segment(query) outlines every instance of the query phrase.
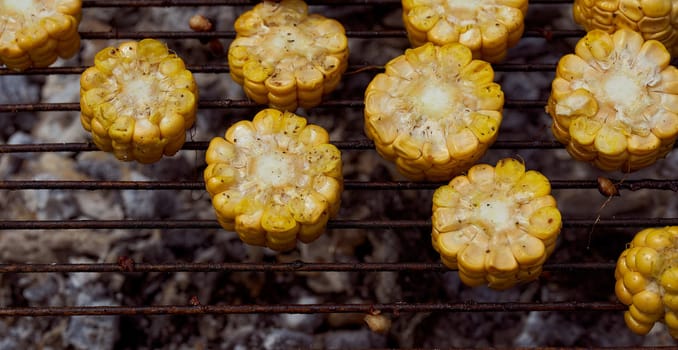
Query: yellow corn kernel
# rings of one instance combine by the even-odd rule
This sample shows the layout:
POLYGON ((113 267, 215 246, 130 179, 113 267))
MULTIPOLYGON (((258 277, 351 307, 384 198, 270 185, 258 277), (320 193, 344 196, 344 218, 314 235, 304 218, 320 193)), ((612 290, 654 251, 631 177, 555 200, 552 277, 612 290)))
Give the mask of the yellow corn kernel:
POLYGON ((248 97, 258 103, 282 110, 295 111, 298 107, 309 108, 319 105, 323 97, 328 95, 337 87, 348 64, 348 43, 343 26, 335 20, 326 18, 316 14, 308 15, 308 6, 301 0, 284 0, 277 2, 264 1, 240 16, 235 23, 236 37, 229 47, 228 58, 231 76, 236 83, 241 84, 248 97))
POLYGON ((224 138, 218 137, 211 141, 206 154, 207 167, 203 173, 207 191, 210 195, 219 222, 226 230, 235 230, 245 243, 263 246, 276 250, 289 250, 295 248, 297 240, 308 244, 324 233, 328 219, 337 214, 343 188, 341 153, 336 147, 330 144, 327 131, 317 125, 307 124, 306 119, 289 112, 282 112, 275 109, 264 109, 250 121, 240 121, 227 130, 224 138))
POLYGON ((394 162, 401 173, 413 180, 445 181, 466 170, 479 159, 496 139, 501 122, 504 97, 499 85, 493 82, 494 74, 490 65, 486 62, 471 59, 472 55, 469 49, 460 44, 449 44, 441 47, 429 43, 411 50, 387 63, 385 72, 376 76, 368 86, 365 93, 365 134, 375 142, 376 150, 386 159, 394 162))
POLYGON ((629 329, 635 333, 640 335, 644 335, 648 333, 652 327, 652 324, 644 323, 640 322, 633 317, 630 311, 626 311, 624 314, 624 319, 626 324, 629 329))
POLYGON ((135 160, 145 164, 159 160, 164 155, 173 156, 184 144, 186 130, 193 125, 197 109, 198 91, 191 73, 186 69, 182 60, 168 50, 164 44, 154 39, 145 39, 139 42, 124 42, 116 48, 110 47, 96 53, 94 65, 83 72, 80 79, 81 91, 80 105, 82 125, 87 131, 91 131, 94 142, 101 150, 108 151, 115 149, 114 155, 119 159, 127 161, 135 160))
POLYGON ((575 0, 573 8, 574 20, 588 31, 599 30, 612 33, 620 29, 629 29, 641 33, 644 39, 658 39, 667 47, 672 55, 678 54, 678 37, 674 24, 677 19, 677 11, 672 1, 652 0, 620 0, 619 2, 603 1, 575 0))
POLYGON ((678 293, 678 267, 673 267, 666 270, 662 273, 660 282, 663 288, 672 293, 678 293))
POLYGON ((446 185, 439 188, 434 192, 432 210, 432 244, 446 266, 459 269, 461 280, 471 286, 485 284, 494 289, 505 289, 537 278, 544 262, 551 252, 562 225, 560 213, 550 192, 550 184, 543 185, 544 177, 532 170, 526 172, 524 164, 517 160, 508 158, 499 161, 495 167, 485 164, 476 165, 469 169, 467 175, 457 176, 446 185), (522 188, 531 182, 535 182, 530 196, 524 196, 522 188))
POLYGON ((414 1, 402 0, 403 13, 402 17, 411 44, 415 47, 421 46, 428 42, 441 46, 452 43, 459 43, 469 48, 472 52, 472 57, 495 63, 502 61, 505 57, 508 49, 516 45, 522 36, 524 29, 524 17, 527 11, 528 0, 501 1, 489 3, 479 2, 469 2, 462 7, 445 0, 424 0, 414 1))
POLYGON ((670 58, 667 50, 657 40, 644 41, 641 35, 628 29, 621 29, 611 34, 594 29, 577 43, 574 54, 564 56, 559 62, 551 93, 546 109, 553 119, 552 131, 556 139, 565 144, 568 151, 573 158, 591 163, 604 170, 618 170, 629 172, 648 166, 666 155, 678 136, 678 104, 678 90, 672 87, 678 85, 678 73, 669 63, 670 58), (634 56, 633 60, 623 59, 634 56))
POLYGON ((634 332, 640 334, 646 334, 655 322, 664 321, 670 329, 672 335, 677 333, 675 328, 678 324, 672 325, 675 316, 673 312, 678 310, 678 226, 645 229, 637 233, 627 249, 620 254, 615 271, 615 292, 620 301, 630 307, 624 316, 627 326, 634 332))

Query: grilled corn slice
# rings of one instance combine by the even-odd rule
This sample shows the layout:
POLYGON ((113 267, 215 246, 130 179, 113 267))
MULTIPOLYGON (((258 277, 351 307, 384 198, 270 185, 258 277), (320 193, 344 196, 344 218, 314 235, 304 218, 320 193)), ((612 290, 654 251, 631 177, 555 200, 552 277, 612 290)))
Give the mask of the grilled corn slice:
POLYGON ((173 155, 181 148, 185 141, 186 130, 192 126, 195 120, 198 96, 198 89, 191 72, 186 69, 183 61, 175 54, 170 52, 164 43, 153 39, 145 39, 138 42, 132 41, 123 43, 117 47, 107 47, 96 54, 94 65, 84 71, 80 78, 81 89, 80 93, 81 123, 86 130, 91 132, 93 141, 101 150, 111 152, 120 160, 129 161, 135 160, 142 163, 151 163, 157 161, 164 155, 173 155))
POLYGON ((220 224, 227 230, 234 230, 245 243, 267 247, 280 251, 294 249, 298 240, 308 243, 316 239, 324 230, 328 219, 338 213, 343 186, 341 153, 336 147, 328 143, 329 136, 326 130, 316 125, 307 124, 307 120, 290 112, 282 112, 275 109, 265 109, 257 114, 252 121, 240 121, 229 128, 224 138, 218 137, 211 141, 206 154, 207 167, 204 172, 204 179, 220 224))
POLYGON ((335 20, 326 18, 316 14, 308 14, 308 6, 302 0, 285 0, 278 2, 264 1, 240 16, 235 23, 236 37, 229 47, 228 56, 231 78, 242 86, 247 96, 259 104, 266 104, 274 108, 293 112, 299 107, 308 108, 318 105, 323 97, 336 88, 348 63, 348 43, 343 26, 335 20))
POLYGON ((449 44, 441 47, 428 43, 422 46, 408 50, 402 55, 390 61, 386 66, 385 73, 378 74, 367 87, 365 94, 365 131, 368 137, 374 141, 377 150, 382 157, 395 163, 399 171, 410 179, 421 180, 445 181, 466 170, 480 158, 495 140, 502 118, 504 95, 499 85, 493 82, 494 73, 489 63, 479 60, 473 60, 469 49, 458 43, 449 44))
POLYGON ((81 16, 82 0, 53 0, 49 1, 33 0, 0 0, 0 64, 5 64, 8 68, 21 71, 31 67, 47 67, 56 61, 58 57, 68 58, 74 55, 80 49, 80 39, 78 28, 81 16))
POLYGON ((613 1, 591 0, 575 0, 573 7, 573 15, 576 22, 581 25, 588 31, 598 29, 611 33, 623 28, 632 30, 641 34, 645 40, 653 39, 662 42, 674 56, 678 53, 678 6, 671 0, 619 0, 613 1))
POLYGON ((638 232, 626 250, 622 252, 617 262, 615 273, 616 282, 615 289, 616 294, 620 301, 630 307, 624 314, 624 318, 629 329, 638 334, 643 335, 648 333, 655 322, 664 322, 673 338, 678 339, 678 226, 658 228, 649 228, 638 232))
POLYGON ((669 65, 670 55, 660 42, 653 40, 644 41, 640 34, 626 29, 622 29, 612 34, 594 29, 577 43, 575 53, 564 56, 559 62, 546 109, 553 119, 552 131, 556 139, 564 144, 573 158, 589 162, 606 171, 618 170, 629 172, 651 165, 658 159, 662 158, 671 150, 678 135, 678 69, 669 65))
POLYGON ((458 269, 461 281, 470 286, 486 285, 495 289, 506 289, 523 282, 534 280, 540 275, 543 263, 552 252, 561 228, 561 215, 557 208, 555 199, 550 195, 550 183, 546 177, 534 170, 526 171, 523 163, 515 159, 507 158, 499 161, 495 167, 485 164, 474 165, 466 175, 459 176, 435 191, 433 198, 432 237, 433 247, 440 253, 443 264, 452 269, 458 269))
POLYGON ((501 61, 505 58, 508 48, 515 46, 522 36, 524 29, 524 18, 527 11, 528 0, 486 0, 464 1, 436 0, 402 0, 403 20, 411 44, 416 47, 428 42, 440 45, 452 43, 460 43, 470 48, 473 53, 473 57, 495 63, 501 61))

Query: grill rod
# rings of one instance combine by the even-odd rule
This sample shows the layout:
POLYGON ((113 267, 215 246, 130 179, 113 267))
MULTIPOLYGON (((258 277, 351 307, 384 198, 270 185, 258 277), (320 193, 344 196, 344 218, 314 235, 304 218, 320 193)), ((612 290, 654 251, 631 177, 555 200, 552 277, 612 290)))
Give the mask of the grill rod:
MULTIPOLYGON (((137 40, 146 38, 165 39, 197 39, 201 40, 212 39, 233 39, 237 36, 235 31, 192 32, 190 31, 150 31, 146 32, 132 31, 114 31, 81 31, 80 35, 82 39, 91 40, 132 39, 137 40)), ((537 28, 525 29, 523 36, 525 38, 544 38, 548 40, 564 38, 579 38, 584 36, 586 32, 582 30, 572 30, 560 29, 548 30, 537 28)), ((346 30, 345 34, 349 38, 378 39, 391 38, 406 38, 407 34, 405 30, 346 30)))
MULTIPOLYGON (((5 75, 46 75, 69 74, 81 74, 89 66, 73 66, 69 67, 57 67, 31 68, 20 72, 6 68, 0 68, 0 76, 5 75)), ((557 65, 548 63, 540 64, 516 64, 509 63, 505 64, 494 64, 493 68, 495 72, 550 72, 555 71, 557 65)), ((212 73, 229 73, 231 69, 226 65, 219 65, 214 64, 210 65, 189 65, 185 67, 193 73, 199 74, 212 73)), ((384 71, 384 67, 379 65, 371 65, 364 64, 360 65, 350 65, 345 75, 350 75, 365 72, 384 71)))
MULTIPOLYGON (((224 5, 237 6, 254 5, 260 2, 260 0, 142 0, 83 0, 81 5, 85 8, 90 7, 163 7, 198 6, 219 6, 224 5)), ((307 4, 312 5, 359 5, 363 6, 368 5, 401 5, 401 0, 306 0, 307 4)), ((559 4, 571 4, 573 0, 530 0, 530 4, 554 5, 559 4)))
MULTIPOLYGON (((393 263, 320 263, 296 261, 288 263, 169 263, 155 264, 130 262, 126 264, 121 263, 75 264, 0 264, 0 273, 60 273, 97 272, 101 273, 112 272, 128 273, 137 272, 161 272, 165 273, 182 272, 307 272, 314 271, 359 272, 400 272, 404 271, 417 272, 439 272, 454 271, 439 263, 409 263, 405 262, 393 263)), ((608 271, 615 268, 615 262, 579 262, 575 263, 547 263, 543 265, 545 271, 579 271, 583 270, 598 271, 608 271)))
MULTIPOLYGON (((0 230, 50 230, 61 229, 65 230, 78 229, 222 229, 216 220, 135 220, 129 219, 127 220, 0 220, 0 230)), ((563 228, 589 228, 593 227, 604 228, 619 228, 661 226, 678 226, 678 218, 641 218, 632 217, 628 218, 575 219, 563 218, 563 228)), ((431 220, 367 220, 337 219, 328 221, 327 228, 331 229, 431 229, 431 220)))
MULTIPOLYGON (((73 143, 12 144, 0 144, 0 153, 50 152, 71 152, 100 151, 93 143, 89 142, 77 143, 73 143)), ((565 146, 554 140, 548 141, 542 140, 530 141, 522 140, 512 141, 508 141, 497 140, 491 147, 491 149, 561 149, 565 146)), ((363 150, 374 149, 374 143, 370 140, 364 139, 362 140, 335 141, 330 142, 342 150, 363 150)), ((187 141, 182 148, 184 150, 206 150, 209 143, 208 141, 187 141)), ((673 146, 678 149, 678 142, 673 146)))
MULTIPOLYGON (((66 103, 33 103, 11 104, 4 104, 0 105, 0 113, 32 112, 47 111, 80 111, 80 103, 64 102, 66 103)), ((258 108, 262 106, 252 101, 245 99, 227 99, 209 100, 202 100, 198 102, 199 108, 212 109, 239 108, 258 108)), ((340 100, 330 100, 322 102, 317 108, 329 107, 332 108, 364 108, 364 101, 360 99, 342 99, 340 100)), ((536 108, 543 109, 548 100, 522 100, 514 99, 512 100, 506 100, 504 104, 504 108, 536 108)))
POLYGON ((625 305, 615 302, 501 302, 490 303, 466 301, 454 303, 409 303, 371 304, 327 304, 293 305, 289 304, 263 305, 258 304, 250 305, 158 306, 131 307, 127 306, 85 306, 0 308, 0 316, 66 316, 87 315, 91 316, 114 315, 191 315, 208 314, 291 313, 299 314, 322 313, 368 313, 377 310, 390 313, 413 312, 433 312, 437 311, 452 312, 495 312, 528 311, 619 311, 627 309, 625 305))
MULTIPOLYGON (((84 142, 82 143, 61 143, 15 144, 0 144, 0 153, 48 152, 71 152, 100 151, 92 142, 84 142)), ((528 148, 537 149, 560 149, 564 146, 555 140, 549 141, 527 141, 523 140, 517 141, 504 141, 498 140, 490 147, 493 149, 524 149, 528 148)), ((364 139, 362 140, 335 141, 330 142, 342 150, 363 150, 374 149, 374 143, 370 140, 364 139)), ((206 150, 208 146, 209 142, 205 141, 187 141, 182 148, 184 150, 206 150)), ((677 143, 674 147, 678 147, 677 143)))
MULTIPOLYGON (((136 190, 204 190, 205 186, 204 181, 85 181, 18 180, 14 181, 0 181, 0 190, 136 190)), ((446 184, 446 182, 384 181, 365 181, 343 180, 345 190, 432 190, 446 184)), ((616 179, 610 179, 613 183, 617 184, 617 188, 634 191, 645 189, 678 191, 678 180, 646 179, 620 181, 616 179)), ((599 185, 596 180, 550 180, 552 189, 597 189, 599 185)))

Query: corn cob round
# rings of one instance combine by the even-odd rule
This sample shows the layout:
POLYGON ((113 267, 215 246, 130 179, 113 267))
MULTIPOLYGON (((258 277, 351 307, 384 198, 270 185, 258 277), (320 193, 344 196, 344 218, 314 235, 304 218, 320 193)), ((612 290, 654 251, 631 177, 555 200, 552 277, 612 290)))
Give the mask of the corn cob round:
POLYGON ((308 6, 302 0, 285 0, 278 2, 264 1, 240 16, 235 23, 236 37, 229 47, 228 56, 231 78, 242 86, 247 96, 259 104, 265 104, 284 111, 295 111, 298 107, 309 108, 318 105, 323 97, 333 91, 337 86, 348 63, 348 43, 343 26, 338 21, 315 14, 308 14, 308 6))
POLYGON ((550 182, 545 176, 534 170, 526 171, 523 163, 515 159, 507 158, 499 161, 495 167, 485 164, 474 165, 466 175, 456 177, 446 185, 436 189, 433 198, 432 233, 433 248, 440 253, 442 261, 447 267, 458 270, 461 281, 470 286, 486 285, 495 289, 507 289, 517 284, 533 280, 539 277, 544 262, 554 249, 562 225, 561 216, 554 199, 550 194, 550 182))
POLYGON ((5 64, 8 68, 20 71, 33 67, 47 67, 56 61, 58 57, 69 58, 79 51, 80 45, 80 39, 78 28, 81 16, 82 0, 52 0, 48 1, 30 0, 0 0, 0 64, 5 64))
POLYGON ((678 225, 660 228, 649 228, 638 232, 626 250, 622 252, 617 262, 615 273, 616 282, 615 289, 616 294, 620 301, 630 307, 624 314, 624 318, 629 329, 635 333, 642 335, 647 334, 656 322, 664 322, 673 338, 678 339, 678 225))
POLYGON ((80 82, 81 123, 86 130, 91 132, 94 143, 103 151, 112 152, 119 160, 147 163, 158 161, 164 155, 174 155, 185 142, 186 130, 193 125, 197 111, 198 89, 191 72, 186 69, 183 61, 175 54, 170 52, 165 44, 153 39, 145 39, 138 42, 132 41, 123 43, 117 47, 107 47, 96 54, 94 65, 83 72, 80 82))
POLYGON ((671 150, 678 135, 678 69, 669 65, 670 55, 660 42, 653 40, 644 41, 640 34, 626 29, 622 29, 612 34, 594 29, 577 43, 575 53, 564 56, 559 62, 546 109, 553 119, 552 131, 556 139, 565 145, 572 157, 578 160, 587 161, 606 171, 618 170, 630 172, 650 165, 662 158, 671 150))
POLYGON ((257 114, 252 121, 241 121, 228 128, 224 138, 218 137, 211 141, 206 154, 207 167, 204 172, 204 179, 219 222, 225 229, 237 232, 241 240, 248 244, 263 246, 280 251, 294 249, 297 240, 308 243, 320 236, 325 229, 327 220, 338 213, 343 186, 341 153, 330 143, 327 131, 319 126, 310 124, 305 119, 290 112, 282 112, 275 109, 265 109, 257 114))
POLYGON ((524 19, 528 6, 528 0, 477 0, 473 1, 459 0, 402 0, 403 20, 410 41, 413 46, 420 46, 427 42, 431 42, 437 45, 443 45, 451 43, 460 43, 470 48, 473 53, 473 57, 494 63, 504 60, 508 49, 516 45, 522 36, 524 29, 524 19))
POLYGON ((489 146, 495 141, 502 118, 504 95, 499 85, 493 82, 494 73, 489 63, 479 60, 472 60, 471 50, 458 43, 449 44, 441 47, 428 43, 420 47, 406 50, 405 54, 390 61, 386 66, 385 73, 378 74, 367 87, 365 94, 365 131, 368 137, 374 141, 378 153, 384 158, 394 162, 401 173, 413 180, 445 181, 464 171, 481 158, 489 146))
POLYGON ((678 54, 678 6, 673 6, 675 1, 669 0, 615 0, 611 1, 593 0, 575 0, 573 7, 573 15, 576 22, 581 25, 588 31, 596 29, 602 30, 611 34, 620 29, 624 28, 640 33, 645 40, 657 40, 663 43, 673 56, 678 54))

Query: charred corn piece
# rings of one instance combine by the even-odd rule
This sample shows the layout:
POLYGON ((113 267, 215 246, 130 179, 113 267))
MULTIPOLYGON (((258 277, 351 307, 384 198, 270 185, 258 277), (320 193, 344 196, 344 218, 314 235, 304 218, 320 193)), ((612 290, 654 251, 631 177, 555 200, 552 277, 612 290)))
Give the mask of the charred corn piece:
POLYGON ((559 62, 546 109, 553 119, 552 131, 556 139, 566 145, 567 150, 575 159, 589 162, 606 171, 618 170, 631 172, 650 165, 667 154, 678 137, 678 69, 669 65, 670 55, 660 42, 653 40, 646 41, 637 33, 624 28, 612 34, 594 29, 577 43, 574 54, 565 55, 559 62))
POLYGON ((524 29, 524 18, 527 11, 528 0, 493 0, 471 1, 425 0, 402 0, 403 20, 411 44, 415 47, 420 46, 427 42, 431 42, 437 45, 443 45, 451 43, 460 43, 471 49, 474 58, 494 63, 502 61, 505 57, 508 49, 516 45, 522 36, 524 29))
POLYGON ((394 162, 401 173, 412 180, 446 181, 466 170, 480 158, 495 140, 502 118, 504 95, 499 85, 493 82, 494 73, 489 63, 479 60, 473 60, 469 49, 458 43, 449 44, 441 47, 428 43, 422 46, 408 50, 402 55, 390 61, 386 66, 385 73, 378 74, 369 84, 365 93, 365 131, 368 137, 374 141, 377 150, 382 157, 394 162))
POLYGON ((92 139, 101 150, 111 152, 120 160, 147 163, 158 161, 164 155, 174 155, 184 144, 186 131, 195 121, 198 97, 198 89, 191 72, 186 69, 183 61, 175 54, 170 52, 165 44, 153 39, 145 39, 138 42, 132 41, 123 43, 117 47, 108 47, 97 53, 94 64, 83 72, 80 81, 81 88, 80 92, 81 120, 83 127, 92 133, 92 139))
POLYGON ((678 339, 678 274, 678 225, 660 228, 648 228, 637 233, 627 249, 622 252, 616 264, 615 275, 616 280, 615 291, 620 301, 630 307, 624 314, 624 318, 629 329, 635 333, 642 335, 647 334, 656 322, 664 322, 673 338, 678 339))
POLYGON ((229 47, 228 56, 231 78, 242 86, 247 96, 255 102, 285 111, 294 111, 299 107, 308 108, 318 105, 322 99, 336 88, 348 63, 348 43, 343 26, 338 21, 315 14, 308 14, 308 6, 302 0, 285 0, 278 2, 264 1, 240 16, 235 23, 236 37, 229 47))
POLYGON ((495 167, 485 164, 479 164, 472 167, 466 175, 456 177, 447 184, 437 189, 433 195, 432 239, 433 247, 440 253, 442 261, 447 267, 458 270, 461 281, 470 286, 486 285, 495 289, 507 289, 517 284, 530 281, 539 277, 544 262, 554 249, 562 225, 561 216, 554 198, 550 194, 550 181, 534 169, 526 171, 523 163, 515 159, 507 158, 499 161, 495 167))
POLYGON ((55 0, 51 1, 29 0, 0 0, 0 64, 5 64, 8 68, 21 71, 33 67, 47 67, 56 61, 58 57, 69 58, 75 54, 80 49, 80 39, 78 28, 81 16, 82 0, 55 0))
POLYGON ((599 29, 611 34, 622 28, 638 32, 647 40, 653 39, 662 42, 673 56, 678 54, 678 6, 672 0, 620 0, 616 1, 588 0, 574 0, 573 12, 574 20, 588 31, 599 29))
POLYGON ((225 229, 237 232, 242 241, 248 244, 268 247, 280 251, 293 249, 298 241, 309 243, 321 235, 325 229, 327 221, 338 212, 343 187, 341 152, 329 142, 328 131, 316 125, 307 124, 307 120, 292 113, 269 108, 260 112, 250 121, 240 121, 229 128, 224 138, 218 137, 211 141, 206 154, 207 167, 204 172, 204 178, 218 221, 225 229))

